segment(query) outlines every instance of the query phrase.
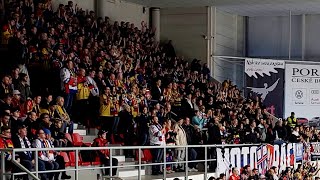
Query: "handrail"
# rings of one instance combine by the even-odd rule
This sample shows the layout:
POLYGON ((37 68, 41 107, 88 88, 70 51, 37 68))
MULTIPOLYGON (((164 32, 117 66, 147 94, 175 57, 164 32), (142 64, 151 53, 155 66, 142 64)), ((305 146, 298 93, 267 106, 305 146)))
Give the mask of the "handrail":
MULTIPOLYGON (((0 149, 1 154, 3 156, 5 152, 10 152, 14 155, 11 156, 15 158, 15 154, 19 152, 23 152, 27 151, 36 152, 34 158, 35 162, 35 166, 37 166, 39 158, 37 151, 46 151, 50 150, 59 151, 75 151, 75 157, 76 163, 79 159, 79 152, 83 150, 85 151, 96 150, 103 150, 110 149, 110 159, 116 154, 113 154, 113 150, 119 149, 126 150, 130 149, 133 150, 139 150, 139 153, 143 149, 161 149, 165 152, 167 148, 183 148, 186 154, 190 148, 204 148, 206 153, 208 153, 208 148, 216 148, 220 147, 221 148, 230 147, 253 146, 251 145, 258 146, 262 144, 227 144, 223 145, 213 144, 210 145, 198 145, 176 146, 121 146, 116 147, 112 146, 100 147, 76 147, 42 148, 34 148, 4 149, 0 149)), ((116 168, 125 167, 124 165, 113 166, 111 163, 107 168, 106 166, 102 167, 79 167, 77 162, 73 169, 63 170, 53 170, 39 171, 37 167, 31 172, 24 167, 17 161, 13 159, 12 162, 24 171, 23 172, 17 173, 7 173, 3 170, 1 174, 2 178, 8 175, 13 175, 13 177, 16 175, 29 174, 33 179, 39 180, 38 175, 44 173, 48 173, 68 171, 75 171, 75 180, 79 180, 79 171, 85 170, 104 169, 108 168, 110 170, 110 174, 112 174, 112 168, 116 168)), ((187 154, 184 160, 177 162, 166 162, 166 157, 164 152, 162 162, 158 163, 142 163, 140 153, 139 154, 139 163, 135 165, 130 165, 130 167, 138 167, 139 172, 138 173, 138 180, 141 180, 141 174, 142 166, 159 165, 166 167, 166 164, 183 164, 187 167, 189 162, 203 162, 207 165, 209 161, 213 161, 217 159, 211 159, 206 156, 204 160, 187 160, 189 159, 187 154)), ((208 172, 205 169, 204 175, 204 179, 207 179, 208 172)), ((185 168, 185 177, 189 176, 187 168, 185 168)), ((0 163, 4 164, 4 158, 2 158, 0 163)), ((163 177, 164 178, 166 177, 166 173, 164 170, 163 177)))
POLYGON ((29 175, 34 179, 36 180, 40 180, 40 178, 39 178, 33 174, 26 168, 17 161, 18 160, 12 159, 11 162, 19 168, 25 172, 29 175))
MULTIPOLYGON (((161 162, 156 162, 150 163, 142 162, 140 153, 138 153, 138 164, 132 165, 112 165, 112 163, 108 166, 97 167, 93 166, 87 167, 82 167, 77 163, 70 169, 53 170, 39 171, 37 167, 32 171, 28 170, 24 167, 17 161, 13 159, 12 162, 24 172, 16 173, 7 173, 4 171, 2 171, 1 176, 2 178, 8 175, 14 176, 18 175, 27 174, 38 180, 37 175, 45 173, 55 173, 69 171, 67 172, 73 171, 75 174, 75 180, 79 180, 79 172, 85 170, 99 170, 106 169, 110 170, 110 176, 113 168, 130 167, 136 167, 138 170, 138 175, 137 179, 140 180, 142 179, 142 172, 141 174, 142 167, 151 166, 161 166, 165 167, 168 165, 175 165, 179 164, 188 167, 188 163, 204 163, 206 168, 209 162, 217 161, 217 156, 216 158, 208 157, 210 148, 227 148, 249 146, 259 146, 267 143, 261 143, 259 144, 225 144, 197 145, 175 146, 121 146, 113 147, 115 146, 95 147, 83 147, 45 148, 11 149, 0 149, 1 156, 4 156, 4 152, 11 152, 14 159, 16 153, 20 152, 29 151, 36 152, 34 157, 35 167, 38 163, 39 157, 37 152, 40 151, 54 150, 55 151, 71 151, 75 152, 75 162, 78 162, 80 156, 79 152, 83 150, 85 151, 96 150, 104 150, 109 149, 110 155, 110 159, 115 156, 113 150, 119 149, 128 150, 128 149, 135 150, 139 150, 139 152, 143 149, 159 149, 164 152, 168 149, 182 148, 186 154, 184 160, 179 161, 167 162, 165 153, 164 153, 161 162), (188 151, 193 148, 204 148, 205 155, 204 159, 196 159, 198 160, 189 159, 188 151)), ((205 167, 204 172, 204 180, 207 180, 209 173, 205 167)), ((189 175, 188 168, 185 168, 185 176, 187 180, 189 175)), ((167 174, 165 170, 164 170, 162 175, 165 180, 167 174)), ((4 158, 1 158, 1 164, 4 164, 5 162, 4 158)))
MULTIPOLYGON (((122 149, 120 150, 140 149, 138 148, 145 149, 156 149, 163 148, 166 146, 107 146, 103 147, 65 147, 45 148, 31 148, 7 149, 0 149, 0 151, 7 151, 5 152, 12 151, 16 152, 35 151, 47 151, 51 150, 58 151, 66 151, 85 150, 117 150, 122 149)), ((222 147, 220 148, 229 147, 234 147, 249 146, 253 146, 262 145, 260 144, 222 144, 224 145, 218 144, 213 144, 209 145, 196 145, 176 146, 168 146, 166 147, 173 148, 203 148, 208 147, 208 148, 212 147, 217 148, 222 147)))

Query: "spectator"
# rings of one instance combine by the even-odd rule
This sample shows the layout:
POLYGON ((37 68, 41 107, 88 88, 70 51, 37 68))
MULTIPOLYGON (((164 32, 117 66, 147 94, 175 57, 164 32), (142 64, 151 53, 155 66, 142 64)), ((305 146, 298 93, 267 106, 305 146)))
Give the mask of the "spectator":
POLYGON ((232 174, 229 179, 230 180, 240 180, 241 179, 239 175, 239 172, 237 168, 232 168, 232 174))
POLYGON ((10 83, 10 77, 8 76, 4 76, 2 79, 1 85, 0 88, 0 98, 2 98, 6 95, 9 94, 11 94, 13 90, 10 83))
MULTIPOLYGON (((54 156, 54 160, 57 164, 58 162, 59 168, 57 169, 61 170, 64 170, 65 168, 65 164, 66 164, 63 157, 60 154, 59 156, 59 152, 53 151, 49 151, 49 155, 50 154, 52 153, 54 156)), ((51 133, 49 129, 43 129, 44 132, 46 136, 46 139, 45 139, 48 143, 46 144, 50 147, 48 148, 54 148, 53 141, 51 140, 55 140, 51 137, 51 133)), ((67 175, 66 172, 67 171, 65 171, 61 173, 61 179, 71 179, 71 176, 67 175)), ((58 180, 60 175, 60 172, 56 172, 58 173, 53 173, 55 174, 54 178, 56 179, 54 180, 58 180)))
MULTIPOLYGON (((39 169, 40 171, 53 170, 57 170, 59 169, 59 165, 56 161, 55 163, 55 158, 53 152, 51 151, 39 151, 38 158, 39 169)), ((49 148, 54 146, 52 145, 51 145, 49 141, 46 140, 46 135, 43 130, 39 129, 37 135, 38 133, 38 138, 34 140, 33 147, 41 149, 42 148, 49 148)), ((59 173, 43 173, 39 176, 41 176, 41 179, 53 179, 54 175, 57 180, 59 173)))
MULTIPOLYGON (((153 146, 161 146, 165 145, 165 127, 159 124, 158 119, 159 118, 155 116, 152 118, 152 122, 149 128, 150 145, 153 146)), ((154 148, 152 150, 152 154, 153 160, 152 158, 153 163, 160 163, 163 158, 163 149, 159 148, 160 149, 154 148)), ((153 165, 152 168, 152 175, 157 175, 161 174, 159 165, 153 165)))
POLYGON ((10 127, 10 114, 5 112, 1 115, 1 127, 4 126, 10 127))
POLYGON ((299 127, 295 127, 290 137, 290 142, 295 143, 299 143, 301 141, 301 137, 299 131, 299 127))
POLYGON ((37 121, 37 117, 36 113, 31 111, 32 112, 29 112, 27 117, 23 124, 27 127, 28 139, 29 137, 30 141, 35 140, 33 139, 37 138, 37 132, 36 134, 38 127, 39 129, 39 122, 37 121))
POLYGON ((19 76, 19 83, 16 90, 20 90, 19 91, 21 94, 21 100, 22 102, 26 102, 28 98, 30 98, 32 95, 30 87, 29 83, 28 85, 27 83, 29 79, 28 75, 24 73, 20 73, 19 76))
MULTIPOLYGON (((23 125, 18 128, 18 134, 13 136, 12 139, 13 144, 15 148, 20 148, 25 149, 32 148, 31 144, 27 137, 27 127, 23 125)), ((34 161, 34 157, 33 153, 29 151, 24 151, 26 152, 18 152, 17 155, 18 155, 17 159, 24 167, 30 171, 31 171, 35 163, 34 161)), ((29 180, 28 175, 23 175, 23 180, 29 180)), ((20 171, 20 170, 16 168, 17 169, 13 171, 16 172, 20 171)), ((39 171, 41 168, 39 163, 39 165, 39 171)))
POLYGON ((250 124, 249 130, 248 128, 246 131, 246 142, 249 143, 258 143, 259 134, 257 130, 255 121, 252 121, 250 124))
POLYGON ((198 109, 197 111, 196 109, 195 114, 192 119, 192 124, 195 126, 199 127, 201 129, 203 128, 206 120, 203 118, 201 113, 198 109))
POLYGON ((18 127, 22 125, 23 123, 23 122, 20 118, 20 110, 17 108, 16 108, 12 110, 12 114, 10 118, 10 126, 12 130, 10 131, 14 134, 18 133, 17 132, 18 127))
MULTIPOLYGON (((11 131, 9 126, 3 126, 1 127, 0 142, 0 148, 6 149, 10 149, 14 148, 13 143, 11 139, 11 131)), ((10 170, 12 168, 12 164, 11 161, 13 157, 12 158, 12 153, 8 151, 9 152, 5 152, 5 156, 6 170, 10 170)))
MULTIPOLYGON (((101 150, 99 151, 98 152, 98 156, 99 156, 102 163, 107 167, 111 165, 114 167, 114 166, 118 166, 118 160, 114 158, 110 159, 109 154, 109 150, 101 150)), ((96 139, 94 139, 93 146, 96 147, 103 147, 107 146, 106 132, 104 130, 100 130, 96 139)), ((110 169, 105 169, 105 175, 107 175, 113 176, 117 174, 117 168, 112 168, 112 174, 110 175, 110 169)))
POLYGON ((149 126, 151 122, 150 121, 149 113, 148 112, 148 108, 146 107, 144 107, 142 112, 141 114, 137 119, 138 128, 139 132, 140 145, 143 146, 148 145, 149 134, 148 129, 149 131, 149 126))
POLYGON ((65 138, 65 134, 62 130, 61 132, 61 128, 63 124, 62 120, 58 119, 54 119, 53 122, 50 127, 51 134, 53 139, 53 143, 55 147, 65 147, 70 146, 70 142, 69 144, 68 139, 65 138))
MULTIPOLYGON (((186 132, 185 131, 182 127, 183 123, 183 119, 181 117, 178 122, 175 124, 174 129, 174 130, 177 135, 176 134, 175 144, 178 146, 184 146, 188 145, 187 140, 186 132)), ((182 161, 184 161, 185 157, 185 148, 176 148, 175 151, 176 156, 176 160, 177 162, 182 161)), ((181 164, 176 164, 176 171, 183 171, 183 163, 179 163, 181 164)))
POLYGON ((65 133, 68 126, 69 128, 68 132, 72 134, 73 132, 73 122, 72 122, 70 117, 67 111, 64 106, 65 102, 64 103, 64 98, 60 96, 58 96, 56 100, 56 104, 54 110, 55 108, 55 118, 58 118, 62 120, 63 122, 63 126, 62 124, 61 131, 65 133))
POLYGON ((287 131, 285 127, 283 127, 283 123, 282 121, 278 121, 276 124, 276 125, 273 132, 274 132, 273 134, 275 139, 275 143, 283 143, 287 138, 287 131))
POLYGON ((61 87, 65 94, 65 97, 66 101, 64 105, 64 109, 65 108, 67 113, 71 113, 71 109, 73 100, 75 95, 77 92, 77 86, 78 84, 76 75, 74 71, 74 64, 72 60, 67 60, 65 63, 65 67, 61 69, 60 73, 61 83, 61 87))
POLYGON ((295 113, 293 112, 291 112, 291 115, 287 118, 288 124, 291 128, 292 128, 296 127, 297 123, 297 118, 296 120, 295 113))

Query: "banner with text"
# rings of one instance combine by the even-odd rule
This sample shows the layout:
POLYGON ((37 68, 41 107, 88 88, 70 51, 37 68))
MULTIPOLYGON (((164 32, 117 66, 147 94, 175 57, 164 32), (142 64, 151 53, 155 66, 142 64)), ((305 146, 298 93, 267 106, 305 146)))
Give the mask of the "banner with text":
POLYGON ((283 93, 284 83, 284 74, 285 62, 280 60, 261 59, 247 58, 245 61, 246 87, 245 93, 247 96, 253 96, 253 97, 257 96, 261 98, 268 111, 269 112, 277 117, 283 117, 283 97, 284 91, 283 93))
POLYGON ((217 170, 217 174, 225 173, 229 173, 232 167, 236 167, 240 169, 246 165, 250 165, 251 168, 258 168, 260 173, 265 173, 265 169, 269 169, 273 166, 279 167, 279 173, 287 167, 296 167, 297 160, 295 158, 298 153, 299 157, 302 153, 302 148, 297 149, 295 143, 288 143, 290 144, 274 145, 270 145, 270 144, 259 146, 250 145, 246 146, 237 147, 229 148, 217 148, 217 163, 218 165, 217 170))
MULTIPOLYGON (((306 118, 310 120, 314 118, 320 116, 319 110, 320 106, 320 66, 315 64, 286 64, 285 75, 285 116, 289 117, 291 112, 295 112, 296 116, 299 117, 306 118)), ((320 124, 320 120, 316 118, 309 123, 316 126, 320 124)))

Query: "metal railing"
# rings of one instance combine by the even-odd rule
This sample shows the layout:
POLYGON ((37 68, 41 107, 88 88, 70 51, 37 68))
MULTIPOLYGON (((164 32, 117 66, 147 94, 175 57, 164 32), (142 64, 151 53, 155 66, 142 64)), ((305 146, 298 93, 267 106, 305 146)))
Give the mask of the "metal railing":
MULTIPOLYGON (((39 174, 46 173, 60 172, 73 171, 75 172, 75 180, 79 180, 79 171, 86 170, 97 170, 110 169, 110 175, 112 175, 112 168, 134 167, 138 167, 138 179, 141 180, 142 179, 142 175, 141 171, 143 166, 151 166, 158 165, 163 166, 163 179, 166 179, 167 175, 166 170, 167 165, 182 164, 185 166, 184 170, 186 180, 188 180, 188 163, 204 163, 204 180, 208 180, 208 163, 217 160, 215 159, 208 159, 208 150, 212 148, 236 147, 247 146, 249 144, 227 144, 225 145, 199 145, 177 146, 136 146, 100 147, 79 147, 57 148, 40 148, 18 149, 0 149, 1 155, 1 179, 5 180, 7 176, 11 176, 13 180, 15 176, 28 174, 34 179, 38 180, 39 174), (101 150, 110 150, 110 160, 116 155, 112 152, 115 150, 138 150, 138 164, 132 165, 124 165, 112 166, 112 162, 109 166, 100 167, 102 166, 85 166, 81 167, 78 162, 79 162, 79 151, 98 151, 101 150), (53 151, 59 152, 61 151, 66 152, 75 151, 75 163, 74 167, 66 169, 61 170, 57 170, 39 171, 38 166, 38 162, 39 158, 38 153, 40 151, 53 151), (163 152, 163 157, 162 162, 158 163, 142 163, 142 158, 140 152, 144 149, 150 149, 151 151, 155 149, 162 149, 164 153, 163 152), (34 152, 34 171, 29 171, 20 164, 15 158, 17 153, 27 151, 34 152), (173 162, 166 162, 166 151, 169 149, 175 149, 177 148, 183 148, 185 152, 185 157, 183 161, 173 162), (9 153, 8 152, 12 153, 12 162, 24 172, 16 173, 6 172, 5 163, 5 153, 9 153), (198 160, 194 160, 190 161, 188 156, 190 148, 204 148, 204 159, 198 160)), ((107 177, 111 179, 115 177, 107 177)))

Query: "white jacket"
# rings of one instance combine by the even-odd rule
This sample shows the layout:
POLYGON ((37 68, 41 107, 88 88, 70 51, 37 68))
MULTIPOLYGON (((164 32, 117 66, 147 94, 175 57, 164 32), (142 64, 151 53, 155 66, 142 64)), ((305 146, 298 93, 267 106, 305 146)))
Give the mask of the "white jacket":
POLYGON ((165 135, 161 132, 162 126, 160 124, 154 125, 156 124, 151 124, 149 128, 150 145, 161 145, 159 146, 165 145, 166 141, 165 143, 165 135))
MULTIPOLYGON (((175 128, 175 132, 177 133, 176 137, 175 142, 177 146, 184 146, 188 145, 187 140, 186 134, 184 130, 180 125, 176 124, 174 130, 175 128)), ((177 148, 177 150, 184 150, 184 148, 177 148)))

